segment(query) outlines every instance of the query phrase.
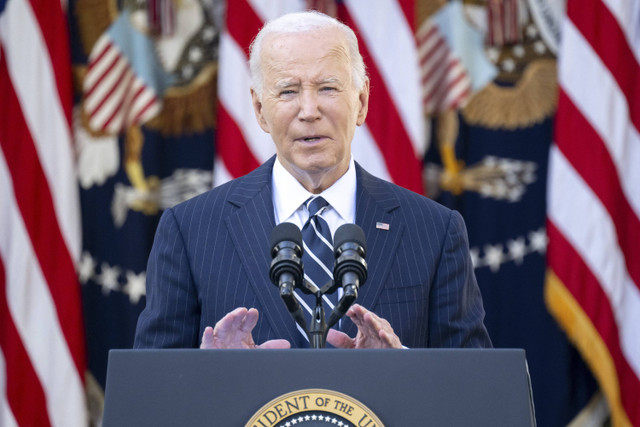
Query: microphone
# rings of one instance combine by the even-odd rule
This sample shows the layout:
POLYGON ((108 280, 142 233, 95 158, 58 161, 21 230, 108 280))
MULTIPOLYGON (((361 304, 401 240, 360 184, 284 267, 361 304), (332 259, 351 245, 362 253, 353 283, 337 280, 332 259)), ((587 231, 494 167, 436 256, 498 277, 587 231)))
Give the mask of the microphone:
POLYGON ((335 306, 328 322, 328 328, 334 325, 346 312, 355 301, 358 295, 359 288, 367 280, 366 245, 364 231, 358 225, 352 224, 344 224, 337 229, 334 236, 334 254, 336 258, 334 269, 334 280, 337 285, 343 288, 343 295, 335 306))
POLYGON ((270 267, 270 281, 280 289, 280 295, 284 301, 288 310, 293 316, 297 323, 302 326, 306 332, 306 321, 302 310, 298 302, 295 297, 294 290, 297 284, 301 284, 303 280, 303 268, 301 259, 302 253, 302 234, 300 230, 295 224, 284 222, 275 227, 271 234, 270 241, 272 261, 270 267))

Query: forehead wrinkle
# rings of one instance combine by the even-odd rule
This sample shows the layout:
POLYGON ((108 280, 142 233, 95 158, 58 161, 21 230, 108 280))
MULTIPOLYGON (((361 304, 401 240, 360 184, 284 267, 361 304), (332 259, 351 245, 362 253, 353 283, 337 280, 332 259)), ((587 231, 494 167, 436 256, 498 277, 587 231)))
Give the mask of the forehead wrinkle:
POLYGON ((291 68, 306 62, 312 61, 314 65, 324 61, 330 60, 337 61, 345 66, 346 73, 348 73, 347 82, 342 78, 338 77, 341 73, 321 76, 316 75, 312 80, 314 84, 346 84, 348 81, 353 80, 352 71, 350 65, 351 60, 349 51, 345 40, 341 39, 335 40, 321 56, 313 58, 301 58, 295 59, 283 57, 280 55, 285 51, 289 50, 286 41, 271 37, 275 35, 269 35, 265 40, 265 44, 261 53, 263 72, 263 79, 267 74, 271 75, 273 84, 276 88, 289 87, 301 84, 299 78, 287 75, 291 68))
POLYGON ((348 66, 350 62, 350 56, 348 50, 342 41, 341 43, 336 43, 329 49, 327 54, 322 57, 324 58, 336 57, 343 62, 348 66))

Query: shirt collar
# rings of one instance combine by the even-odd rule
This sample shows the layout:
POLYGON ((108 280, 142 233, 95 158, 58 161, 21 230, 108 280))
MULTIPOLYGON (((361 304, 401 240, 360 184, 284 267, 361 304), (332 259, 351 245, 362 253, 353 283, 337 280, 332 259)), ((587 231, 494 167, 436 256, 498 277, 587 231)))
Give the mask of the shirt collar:
MULTIPOLYGON (((313 194, 309 192, 287 171, 277 158, 274 164, 272 175, 273 193, 273 200, 276 217, 275 217, 278 224, 284 221, 288 218, 313 194)), ((345 221, 351 223, 355 222, 355 211, 356 177, 355 166, 353 156, 351 156, 347 172, 341 177, 330 187, 320 194, 345 221)))

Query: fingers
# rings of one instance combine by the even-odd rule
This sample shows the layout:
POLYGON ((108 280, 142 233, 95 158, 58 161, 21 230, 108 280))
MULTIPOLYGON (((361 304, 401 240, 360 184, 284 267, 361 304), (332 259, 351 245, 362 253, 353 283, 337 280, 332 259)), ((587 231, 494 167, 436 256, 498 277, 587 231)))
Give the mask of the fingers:
MULTIPOLYGON (((221 320, 217 322, 212 332, 212 343, 208 342, 200 345, 210 345, 205 348, 252 348, 256 347, 252 337, 252 331, 257 323, 258 317, 258 312, 255 308, 249 309, 240 306, 224 316, 221 320)), ((202 339, 209 339, 206 329, 202 339)))
POLYGON ((257 348, 264 349, 289 349, 291 346, 290 342, 284 339, 275 339, 273 340, 267 341, 257 347, 257 348))
POLYGON ((352 339, 346 334, 340 331, 333 329, 329 329, 326 340, 328 343, 337 348, 354 348, 354 343, 352 339))
POLYGON ((230 312, 217 322, 214 331, 215 335, 221 338, 229 334, 239 331, 245 334, 251 333, 251 332, 257 323, 258 317, 258 311, 254 308, 248 309, 244 307, 239 307, 230 312))
POLYGON ((385 319, 381 318, 374 313, 355 303, 348 311, 347 314, 358 328, 358 336, 356 340, 356 347, 361 348, 402 348, 400 340, 395 333, 389 322, 385 319))
POLYGON ((250 334, 256 325, 258 320, 258 312, 254 307, 248 310, 245 308, 241 308, 233 311, 230 314, 234 313, 233 328, 234 329, 246 334, 250 334))
POLYGON ((213 328, 209 326, 205 328, 202 339, 200 347, 202 349, 210 349, 214 348, 214 339, 213 328))
POLYGON ((227 336, 234 331, 239 330, 241 324, 248 311, 245 307, 239 307, 228 313, 221 319, 217 322, 213 330, 215 337, 225 339, 223 338, 227 336))
POLYGON ((378 336, 380 331, 384 328, 383 320, 373 313, 361 306, 356 304, 357 305, 352 306, 347 314, 356 325, 360 331, 370 336, 378 336))
MULTIPOLYGON (((291 344, 287 341, 282 339, 268 341, 258 346, 253 341, 252 332, 258 322, 259 312, 254 308, 249 309, 241 307, 233 310, 216 323, 215 327, 206 327, 203 333, 200 348, 206 349, 213 348, 250 348, 279 349, 291 348, 291 344)), ((401 342, 388 321, 371 312, 358 304, 354 304, 346 313, 358 328, 358 334, 354 340, 344 333, 333 329, 328 330, 327 342, 337 348, 402 348, 401 342)))

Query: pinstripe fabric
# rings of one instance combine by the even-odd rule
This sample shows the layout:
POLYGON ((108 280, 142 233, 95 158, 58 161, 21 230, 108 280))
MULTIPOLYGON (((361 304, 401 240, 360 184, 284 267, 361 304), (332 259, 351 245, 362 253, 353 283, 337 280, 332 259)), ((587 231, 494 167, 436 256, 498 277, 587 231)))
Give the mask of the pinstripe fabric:
MULTIPOLYGON (((212 325, 237 306, 256 307, 261 314, 253 335, 257 343, 276 338, 285 338, 295 345, 299 333, 275 287, 269 280, 269 236, 274 225, 271 184, 273 158, 253 172, 166 211, 161 218, 147 269, 147 305, 139 318, 134 347, 197 347, 205 326, 212 325)), ((358 182, 356 206, 356 223, 362 227, 367 237, 369 277, 360 290, 359 303, 389 321, 406 347, 486 347, 492 345, 483 324, 484 310, 471 264, 465 227, 460 215, 424 197, 374 177, 356 165, 358 182), (376 222, 389 223, 389 230, 376 229, 376 222)), ((341 329, 353 337, 358 329, 346 318, 341 329)))

